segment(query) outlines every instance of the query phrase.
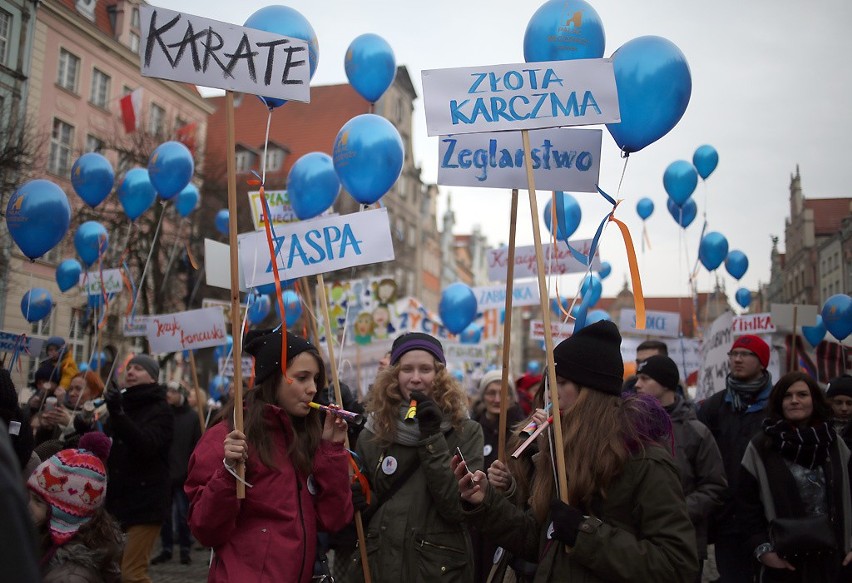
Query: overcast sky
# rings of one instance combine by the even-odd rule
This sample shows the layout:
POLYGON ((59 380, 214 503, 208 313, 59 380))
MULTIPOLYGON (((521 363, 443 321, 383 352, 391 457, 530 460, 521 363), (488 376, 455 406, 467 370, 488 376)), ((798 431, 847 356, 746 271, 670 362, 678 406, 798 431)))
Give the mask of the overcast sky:
MULTIPOLYGON (((709 3, 678 0, 593 0, 605 28, 607 57, 627 41, 643 35, 660 35, 674 42, 686 56, 691 69, 693 88, 689 107, 678 125, 665 137, 630 157, 620 195, 625 200, 616 214, 630 226, 640 257, 640 268, 646 295, 686 295, 687 269, 682 257, 695 261, 704 210, 707 214, 708 228, 725 234, 732 249, 744 250, 750 261, 749 271, 739 284, 722 269, 718 273, 731 296, 740 284, 753 289, 769 280, 770 235, 779 235, 782 252, 791 176, 800 167, 804 195, 809 198, 849 197, 852 71, 847 59, 852 55, 852 4, 847 0, 822 0, 810 3, 781 0, 717 0, 709 3), (694 191, 700 215, 683 234, 666 210, 662 175, 668 164, 677 159, 691 160, 694 149, 703 144, 714 145, 721 159, 715 172, 694 191), (656 210, 647 222, 651 248, 640 252, 641 221, 635 213, 636 202, 645 195, 655 201, 656 210)), ((414 156, 425 182, 436 182, 438 138, 426 137, 420 70, 523 62, 523 36, 527 22, 541 3, 498 0, 431 0, 425 3, 400 0, 291 0, 285 4, 302 12, 319 36, 320 58, 313 84, 345 83, 344 56, 351 40, 368 31, 384 37, 394 49, 398 65, 406 65, 420 97, 415 103, 414 156)), ((468 233, 477 222, 492 245, 508 241, 509 194, 506 190, 443 188, 439 211, 443 214, 450 191, 457 222, 455 233, 468 233)), ((229 2, 222 0, 154 0, 154 5, 238 24, 269 3, 256 0, 229 2)), ((601 258, 612 263, 613 273, 604 283, 604 296, 615 295, 622 286, 628 268, 618 229, 609 227, 602 241, 601 258)), ((600 183, 604 190, 615 196, 623 166, 616 144, 604 128, 600 183)), ((608 208, 597 194, 577 194, 584 216, 575 238, 590 237, 608 208)), ((527 192, 520 193, 518 245, 533 243, 527 192)), ((714 278, 702 268, 698 281, 701 292, 712 288, 714 278)), ((560 293, 578 287, 579 275, 560 283, 560 293)), ((542 209, 550 193, 539 191, 537 196, 542 209)))

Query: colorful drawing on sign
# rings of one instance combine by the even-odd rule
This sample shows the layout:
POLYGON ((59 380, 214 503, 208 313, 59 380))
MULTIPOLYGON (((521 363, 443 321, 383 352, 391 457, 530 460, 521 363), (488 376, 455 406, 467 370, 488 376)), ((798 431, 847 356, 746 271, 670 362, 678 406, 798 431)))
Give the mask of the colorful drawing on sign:
POLYGON ((398 326, 397 297, 398 282, 389 277, 375 277, 377 278, 353 280, 328 284, 329 310, 333 328, 337 331, 346 324, 351 327, 351 336, 356 344, 363 346, 376 341, 386 340, 394 337, 398 326), (346 317, 347 309, 351 321, 347 324, 346 317))
MULTIPOLYGON (((265 197, 269 207, 269 212, 274 226, 290 223, 298 220, 291 206, 287 190, 271 190, 265 192, 265 197)), ((259 191, 250 191, 248 194, 251 212, 255 230, 265 230, 266 218, 264 210, 264 206, 261 200, 259 191)))

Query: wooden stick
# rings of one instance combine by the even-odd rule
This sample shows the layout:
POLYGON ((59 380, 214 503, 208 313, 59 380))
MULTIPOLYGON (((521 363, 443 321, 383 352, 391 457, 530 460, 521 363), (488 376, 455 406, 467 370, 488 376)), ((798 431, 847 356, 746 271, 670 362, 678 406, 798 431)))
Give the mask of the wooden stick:
POLYGON ((510 344, 512 322, 513 287, 515 252, 515 244, 518 202, 518 189, 512 189, 509 242, 505 306, 503 331, 501 391, 500 412, 498 427, 498 458, 501 462, 506 463, 506 435, 508 400, 509 364, 511 342, 510 344))
POLYGON ((790 371, 798 371, 797 346, 797 305, 793 304, 793 316, 792 327, 793 333, 791 339, 791 346, 790 371))
POLYGON ((206 429, 206 423, 203 409, 204 405, 199 384, 195 359, 193 350, 189 350, 189 359, 196 401, 196 408, 202 435, 206 429))
MULTIPOLYGON (((238 232, 238 210, 236 192, 235 146, 234 95, 232 91, 226 91, 227 146, 226 151, 228 186, 229 232, 230 262, 231 326, 233 341, 233 375, 234 428, 240 432, 244 431, 243 416, 243 399, 241 361, 242 355, 241 347, 242 337, 240 310, 239 265, 237 236, 238 232)), ((236 465, 236 471, 239 478, 236 485, 238 499, 245 499, 245 464, 240 460, 236 465)), ((275 261, 274 256, 270 261, 275 261)))
POLYGON ((548 296, 545 279, 545 269, 538 216, 537 204, 531 154, 530 142, 527 130, 522 130, 522 137, 529 194, 530 207, 532 222, 540 300, 544 330, 548 384, 551 392, 551 400, 553 404, 553 432, 554 430, 558 486, 560 499, 569 504, 567 488, 567 477, 559 405, 559 399, 556 378, 554 356, 554 348, 551 328, 548 296))
MULTIPOLYGON (((316 307, 313 301, 312 293, 310 289, 309 281, 307 277, 302 277, 302 294, 304 297, 304 301, 308 308, 306 317, 308 320, 310 329, 313 336, 313 340, 317 347, 321 350, 320 339, 317 322, 313 312, 316 307)), ((323 293, 325 293, 325 288, 323 288, 323 293)))

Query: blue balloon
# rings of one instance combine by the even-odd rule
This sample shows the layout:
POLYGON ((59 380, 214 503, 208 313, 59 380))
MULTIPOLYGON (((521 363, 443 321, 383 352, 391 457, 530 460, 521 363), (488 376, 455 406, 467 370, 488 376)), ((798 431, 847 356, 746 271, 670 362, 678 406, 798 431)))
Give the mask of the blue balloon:
POLYGON ((175 206, 177 212, 180 216, 185 218, 197 208, 200 200, 200 195, 198 189, 194 184, 190 183, 178 194, 175 206))
POLYGON ((345 56, 345 72, 350 83, 355 90, 370 103, 375 103, 390 86, 395 78, 396 68, 395 56, 392 49, 385 39, 375 34, 367 33, 355 38, 350 45, 345 56))
POLYGON ((735 293, 735 298, 738 304, 743 308, 748 308, 751 302, 751 293, 748 289, 741 287, 735 293))
POLYGON ((82 373, 83 372, 85 372, 89 370, 89 364, 85 362, 80 362, 82 363, 77 364, 78 371, 82 373))
POLYGON ((208 394, 210 398, 216 401, 220 400, 224 396, 227 391, 228 385, 229 383, 227 378, 221 375, 214 375, 211 380, 208 386, 208 394))
POLYGON ((823 322, 822 316, 818 314, 816 320, 815 326, 802 326, 802 333, 805 338, 812 347, 816 347, 825 337, 827 330, 823 322))
POLYGON ((113 189, 115 177, 112 165, 103 155, 95 152, 89 152, 79 157, 72 166, 71 173, 71 182, 75 191, 85 203, 94 208, 102 202, 113 189))
POLYGON ((214 358, 217 360, 227 357, 229 353, 233 350, 233 337, 229 334, 227 334, 225 343, 224 343, 214 348, 214 358))
POLYGON ((82 267, 80 263, 74 259, 65 259, 57 266, 55 275, 58 286, 61 292, 67 291, 78 285, 80 277, 82 273, 82 267))
POLYGON ((738 280, 741 279, 748 269, 749 263, 748 259, 745 253, 739 250, 731 250, 728 254, 725 260, 725 265, 726 269, 731 276, 738 280))
POLYGON ((541 365, 540 365, 539 361, 532 360, 527 363, 526 371, 528 374, 537 375, 541 369, 541 365))
POLYGON ((400 176, 404 159, 404 146, 398 131, 386 118, 373 114, 362 114, 351 119, 342 127, 335 139, 333 150, 334 167, 345 189, 361 204, 374 204, 387 192, 400 176))
POLYGON ((318 216, 334 204, 340 190, 340 182, 334 168, 334 163, 330 156, 322 152, 311 152, 300 157, 293 165, 288 175, 287 184, 288 194, 293 211, 300 220, 310 219, 318 216))
MULTIPOLYGON (((264 284, 256 287, 254 289, 257 293, 265 295, 272 295, 276 294, 276 289, 274 281, 273 283, 264 284)), ((297 279, 292 279, 290 280, 281 280, 281 288, 283 289, 292 288, 297 279)))
POLYGON ((460 344, 476 344, 480 343, 482 339, 483 329, 481 325, 474 322, 468 325, 461 333, 459 338, 460 344))
POLYGON ((21 311, 26 320, 31 323, 39 321, 48 316, 52 308, 53 304, 51 296, 48 290, 41 288, 32 288, 23 295, 21 302, 21 311))
POLYGON ((598 272, 598 275, 601 280, 605 279, 611 274, 612 268, 610 263, 605 261, 601 263, 601 266, 598 272))
POLYGON ((109 236, 104 226, 100 223, 96 221, 86 221, 79 226, 74 236, 75 249, 85 265, 90 266, 97 262, 102 255, 108 248, 109 236))
POLYGON ((582 302, 588 307, 595 305, 600 298, 602 293, 602 283, 600 278, 594 274, 588 274, 584 279, 581 285, 582 302))
POLYGON ((107 361, 107 357, 105 352, 101 351, 91 355, 88 365, 88 369, 91 369, 96 371, 100 369, 107 361))
POLYGON ((667 201, 667 209, 676 222, 683 228, 687 228, 694 220, 697 215, 697 206, 695 202, 691 197, 683 206, 678 206, 670 197, 667 201))
POLYGON ((71 209, 67 197, 60 187, 48 180, 38 179, 26 183, 13 194, 6 207, 6 222, 11 236, 26 257, 33 260, 47 253, 61 241, 67 232, 70 223, 71 209))
POLYGON ((217 212, 215 219, 215 227, 219 233, 225 236, 229 236, 229 213, 228 209, 222 209, 217 212))
POLYGON ((713 271, 720 266, 728 255, 729 245, 727 240, 721 233, 715 232, 709 232, 704 236, 699 245, 699 259, 703 266, 709 271, 713 271))
MULTIPOLYGON (((579 225, 582 217, 582 212, 579 204, 574 197, 567 193, 559 191, 555 193, 557 202, 556 206, 557 224, 557 240, 561 241, 565 241, 575 232, 579 225)), ((553 198, 547 202, 543 213, 545 224, 547 228, 551 233, 553 232, 551 222, 553 213, 552 208, 553 198)))
POLYGON ((126 214, 131 221, 135 221, 140 216, 149 209, 156 199, 157 194, 155 189, 149 178, 149 174, 148 170, 141 168, 133 168, 127 172, 118 190, 118 198, 126 214))
POLYGON ((526 28, 523 47, 525 62, 532 62, 581 59, 594 59, 603 57, 605 47, 605 35, 601 19, 593 7, 583 0, 549 0, 534 13, 526 28))
POLYGON ((690 198, 696 187, 698 180, 697 170, 689 161, 679 160, 669 164, 664 173, 663 178, 664 187, 669 196, 678 206, 682 206, 690 198))
MULTIPOLYGON (((282 292, 281 298, 284 305, 285 318, 284 319, 286 326, 291 327, 297 323, 303 312, 301 297, 294 290, 287 290, 282 292)), ((280 309, 277 300, 274 300, 277 316, 281 319, 280 309)))
POLYGON ((194 172, 194 162, 191 151, 182 143, 177 141, 168 141, 158 146, 151 155, 148 162, 149 179, 162 199, 168 200, 178 194, 189 184, 194 172))
POLYGON ((637 213, 641 219, 645 220, 649 218, 652 214, 654 210, 654 205, 653 201, 649 198, 646 197, 639 200, 636 207, 637 213))
POLYGON ((439 306, 439 313, 445 327, 453 334, 460 334, 474 319, 477 312, 477 302, 476 297, 472 289, 464 283, 456 282, 448 286, 443 290, 439 306))
POLYGON ((626 154, 637 152, 665 135, 676 125, 683 115, 689 102, 692 86, 690 70, 685 57, 678 47, 666 39, 658 36, 644 36, 632 40, 621 46, 612 56, 621 117, 620 123, 607 124, 607 128, 617 144, 626 154))
POLYGON ((713 146, 707 145, 702 145, 696 149, 693 155, 693 163, 702 179, 706 180, 717 166, 719 158, 718 153, 713 146))
POLYGON ((253 325, 257 325, 264 321, 271 311, 271 302, 269 296, 265 295, 258 295, 248 308, 247 315, 248 322, 253 325))
POLYGON ((588 313, 586 321, 586 325, 590 325, 602 321, 611 321, 611 318, 608 312, 602 309, 596 309, 598 310, 593 310, 588 313))
POLYGON ((821 311, 822 320, 827 330, 838 340, 843 341, 852 331, 852 297, 845 294, 837 294, 827 299, 821 311))

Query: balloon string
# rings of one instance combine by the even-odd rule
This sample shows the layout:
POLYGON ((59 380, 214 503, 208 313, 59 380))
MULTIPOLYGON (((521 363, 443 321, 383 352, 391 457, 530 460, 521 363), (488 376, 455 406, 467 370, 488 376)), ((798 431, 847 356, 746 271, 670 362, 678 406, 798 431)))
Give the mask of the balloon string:
MULTIPOLYGON (((101 251, 98 256, 98 268, 100 280, 101 295, 103 300, 102 305, 101 317, 98 326, 99 331, 105 326, 109 303, 109 299, 104 280, 103 267, 103 255, 101 251)), ((102 244, 106 246, 106 235, 99 236, 99 251, 102 244)))
POLYGON ((28 284, 29 294, 27 297, 27 307, 25 315, 25 319, 29 322, 29 318, 30 308, 32 302, 33 278, 33 274, 31 270, 29 271, 28 284))
POLYGON ((163 221, 168 201, 162 201, 160 206, 162 206, 160 215, 152 241, 151 241, 149 250, 140 280, 137 288, 137 292, 133 299, 133 304, 132 315, 135 315, 135 310, 139 295, 144 287, 145 280, 153 253, 156 245, 163 221))
MULTIPOLYGON (((267 154, 269 138, 271 123, 272 113, 272 109, 269 109, 268 114, 265 136, 264 145, 264 153, 262 162, 261 167, 262 176, 261 177, 261 184, 265 185, 267 154)), ((267 221, 269 221, 270 217, 267 210, 267 221)))
POLYGON ((178 225, 178 230, 175 237, 172 248, 170 251, 168 260, 164 275, 163 276, 160 291, 161 296, 165 291, 166 286, 174 260, 178 245, 180 241, 184 223, 187 220, 182 218, 178 225))

